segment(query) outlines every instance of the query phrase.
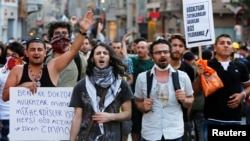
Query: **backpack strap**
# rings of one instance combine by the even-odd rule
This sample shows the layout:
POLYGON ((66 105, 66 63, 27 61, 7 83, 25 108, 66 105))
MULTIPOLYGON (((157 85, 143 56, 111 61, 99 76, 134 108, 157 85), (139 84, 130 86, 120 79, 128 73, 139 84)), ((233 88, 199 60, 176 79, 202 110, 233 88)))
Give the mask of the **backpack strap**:
MULTIPOLYGON (((87 141, 91 130, 94 124, 94 121, 92 117, 91 120, 87 128, 83 141, 87 141)), ((109 87, 106 88, 102 91, 101 96, 99 103, 99 107, 102 107, 104 105, 105 97, 107 94, 109 87)))
MULTIPOLYGON (((179 79, 178 70, 174 71, 176 72, 172 72, 172 77, 174 88, 175 91, 182 88, 180 86, 179 79)), ((179 101, 181 100, 178 100, 178 103, 182 105, 183 104, 179 101)))
POLYGON ((180 85, 179 81, 178 70, 174 71, 176 72, 172 72, 172 77, 174 88, 174 90, 177 90, 181 88, 180 85))
POLYGON ((151 89, 152 85, 153 78, 153 74, 151 74, 151 70, 149 70, 146 72, 147 82, 146 80, 147 84, 147 98, 151 97, 150 96, 151 89))
POLYGON ((80 55, 78 52, 74 58, 74 60, 76 64, 78 71, 78 75, 77 80, 78 82, 81 78, 81 70, 82 70, 81 68, 82 64, 81 66, 81 60, 80 55))

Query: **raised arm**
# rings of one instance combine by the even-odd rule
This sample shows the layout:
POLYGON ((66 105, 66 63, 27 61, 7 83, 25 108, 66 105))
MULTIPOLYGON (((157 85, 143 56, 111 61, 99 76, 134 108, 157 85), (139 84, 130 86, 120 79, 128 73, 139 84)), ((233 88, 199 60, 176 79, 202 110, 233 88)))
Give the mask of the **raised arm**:
POLYGON ((58 57, 57 57, 49 62, 48 64, 49 68, 49 72, 52 73, 51 76, 56 75, 62 71, 72 60, 78 52, 80 50, 82 43, 85 38, 87 30, 94 24, 95 20, 93 16, 93 12, 89 11, 85 14, 84 18, 80 18, 78 21, 79 23, 80 29, 78 34, 74 40, 74 41, 69 51, 58 57))
POLYGON ((131 34, 132 36, 132 33, 128 33, 124 35, 122 41, 122 55, 124 58, 127 57, 127 47, 126 42, 128 39, 131 34))

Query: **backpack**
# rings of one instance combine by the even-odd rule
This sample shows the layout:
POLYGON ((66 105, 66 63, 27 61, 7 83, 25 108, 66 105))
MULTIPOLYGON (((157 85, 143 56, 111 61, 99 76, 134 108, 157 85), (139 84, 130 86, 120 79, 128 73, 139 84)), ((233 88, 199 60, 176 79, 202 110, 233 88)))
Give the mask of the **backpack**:
MULTIPOLYGON (((153 75, 149 73, 151 73, 151 70, 148 70, 146 73, 147 90, 147 98, 151 97, 150 96, 151 86, 152 88, 153 75)), ((175 90, 180 89, 180 85, 179 80, 178 72, 176 69, 176 72, 172 72, 172 76, 174 88, 175 90)), ((178 101, 179 103, 181 102, 179 101, 178 101)))
MULTIPOLYGON (((151 70, 148 70, 146 73, 147 90, 147 98, 150 98, 151 86, 152 88, 153 75, 149 73, 151 73, 151 70)), ((172 78, 175 91, 176 91, 176 90, 181 88, 180 85, 179 81, 178 70, 174 71, 176 72, 172 72, 172 78)), ((189 121, 187 113, 187 111, 188 113, 187 108, 184 107, 182 103, 178 100, 178 102, 181 106, 183 112, 183 116, 184 122, 185 122, 189 121)))

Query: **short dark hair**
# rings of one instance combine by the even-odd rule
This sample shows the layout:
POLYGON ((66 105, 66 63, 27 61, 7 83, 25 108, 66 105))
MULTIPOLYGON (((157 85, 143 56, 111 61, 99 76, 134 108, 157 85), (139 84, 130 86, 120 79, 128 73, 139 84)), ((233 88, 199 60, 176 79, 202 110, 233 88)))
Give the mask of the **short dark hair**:
POLYGON ((70 23, 63 21, 56 21, 49 24, 48 36, 48 39, 50 42, 53 36, 54 30, 57 28, 67 28, 69 35, 70 38, 71 36, 71 27, 70 23))
POLYGON ((208 60, 212 59, 212 51, 210 50, 204 50, 202 53, 202 59, 208 60))
POLYGON ((194 60, 195 58, 194 53, 193 53, 189 51, 185 53, 184 52, 183 59, 190 61, 194 60))
POLYGON ((225 34, 220 34, 220 35, 216 37, 215 44, 216 45, 217 44, 219 39, 223 37, 230 38, 232 40, 230 36, 231 35, 225 34))
POLYGON ((152 57, 153 53, 153 47, 158 44, 165 44, 169 46, 169 48, 170 50, 172 46, 171 45, 166 39, 159 39, 154 41, 153 41, 149 48, 149 52, 152 57))
POLYGON ((38 43, 42 43, 44 48, 46 49, 46 45, 43 39, 42 39, 38 36, 34 36, 36 37, 33 37, 27 41, 27 48, 26 46, 27 50, 29 48, 29 44, 32 43, 37 42, 38 43))
POLYGON ((183 35, 179 33, 173 33, 175 34, 171 34, 170 38, 167 40, 171 43, 173 39, 178 39, 183 43, 185 48, 187 48, 186 45, 186 41, 183 35))
POLYGON ((247 46, 243 45, 245 46, 241 46, 240 49, 240 50, 247 51, 248 51, 248 50, 247 46))

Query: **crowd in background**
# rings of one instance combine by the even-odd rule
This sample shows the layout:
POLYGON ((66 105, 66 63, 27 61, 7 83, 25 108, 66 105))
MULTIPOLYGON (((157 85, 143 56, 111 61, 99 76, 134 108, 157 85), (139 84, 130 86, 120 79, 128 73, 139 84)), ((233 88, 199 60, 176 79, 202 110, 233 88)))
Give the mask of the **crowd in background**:
MULTIPOLYGON (((250 41, 243 42, 233 41, 229 35, 223 34, 217 37, 214 45, 209 45, 202 47, 187 48, 184 36, 180 33, 169 34, 169 37, 157 36, 154 41, 149 41, 141 37, 134 38, 131 33, 126 33, 121 40, 117 38, 107 43, 104 36, 101 32, 104 28, 102 24, 98 23, 97 33, 95 37, 91 37, 86 34, 87 27, 81 26, 84 30, 77 34, 85 38, 71 40, 72 26, 70 23, 58 21, 50 24, 48 32, 30 39, 19 41, 11 37, 7 43, 0 42, 0 120, 1 137, 0 141, 8 141, 7 137, 9 132, 9 107, 8 98, 3 95, 6 81, 12 69, 16 65, 22 65, 27 66, 23 73, 27 73, 25 77, 33 77, 33 78, 22 80, 35 82, 37 88, 40 86, 44 87, 43 82, 49 82, 50 86, 61 87, 74 87, 73 95, 70 106, 75 108, 75 115, 73 119, 73 127, 76 129, 71 129, 71 140, 81 139, 85 138, 86 131, 84 129, 88 127, 81 124, 85 119, 81 119, 84 111, 78 108, 82 105, 89 106, 79 99, 79 90, 91 94, 87 88, 82 88, 79 86, 93 86, 97 94, 101 96, 106 84, 109 89, 108 94, 115 95, 118 102, 113 105, 116 108, 106 108, 107 115, 100 115, 93 117, 98 123, 94 123, 94 127, 101 127, 104 122, 105 129, 111 134, 106 134, 98 128, 88 131, 95 137, 88 140, 94 140, 97 138, 101 140, 110 139, 115 141, 121 137, 121 141, 127 141, 130 133, 133 141, 142 141, 157 140, 164 141, 170 139, 174 141, 203 141, 207 139, 207 130, 202 130, 210 124, 242 124, 242 117, 246 117, 246 125, 250 125, 250 103, 248 103, 248 97, 250 93, 249 81, 250 63, 250 41), (200 81, 201 68, 196 66, 195 62, 200 59, 211 61, 207 64, 215 69, 222 80, 224 84, 224 88, 220 89, 210 96, 205 97, 199 85, 200 81), (71 51, 72 45, 75 52, 68 58, 68 62, 63 66, 57 66, 60 70, 60 74, 56 73, 48 67, 59 57, 67 57, 66 52, 71 51), (40 43, 44 49, 46 57, 41 57, 38 53, 32 56, 33 60, 24 52, 30 48, 32 43, 40 43), (174 90, 172 82, 172 74, 178 69, 180 80, 180 89, 174 90), (153 76, 153 82, 151 85, 151 97, 147 97, 147 91, 148 87, 146 79, 146 73, 149 69, 153 76), (38 58, 42 60, 40 69, 36 69, 28 64, 38 58), (47 71, 50 74, 55 74, 55 78, 48 77, 45 81, 40 75, 47 71), (100 72, 108 75, 96 79, 95 75, 101 75, 100 72), (117 87, 122 87, 122 92, 114 92, 117 87), (112 137, 111 133, 117 133, 121 130, 121 134, 117 134, 112 137), (48 70, 45 70, 44 64, 47 64, 48 70), (239 69, 239 74, 233 71, 239 69), (97 118, 110 118, 103 120, 97 118), (95 135, 99 132, 102 136, 95 135), (120 125, 113 121, 119 121, 120 125), (80 125, 85 127, 83 130, 80 125), (223 108, 216 108, 218 106, 223 108)), ((97 110, 86 114, 91 117, 96 112, 105 112, 97 110)))

